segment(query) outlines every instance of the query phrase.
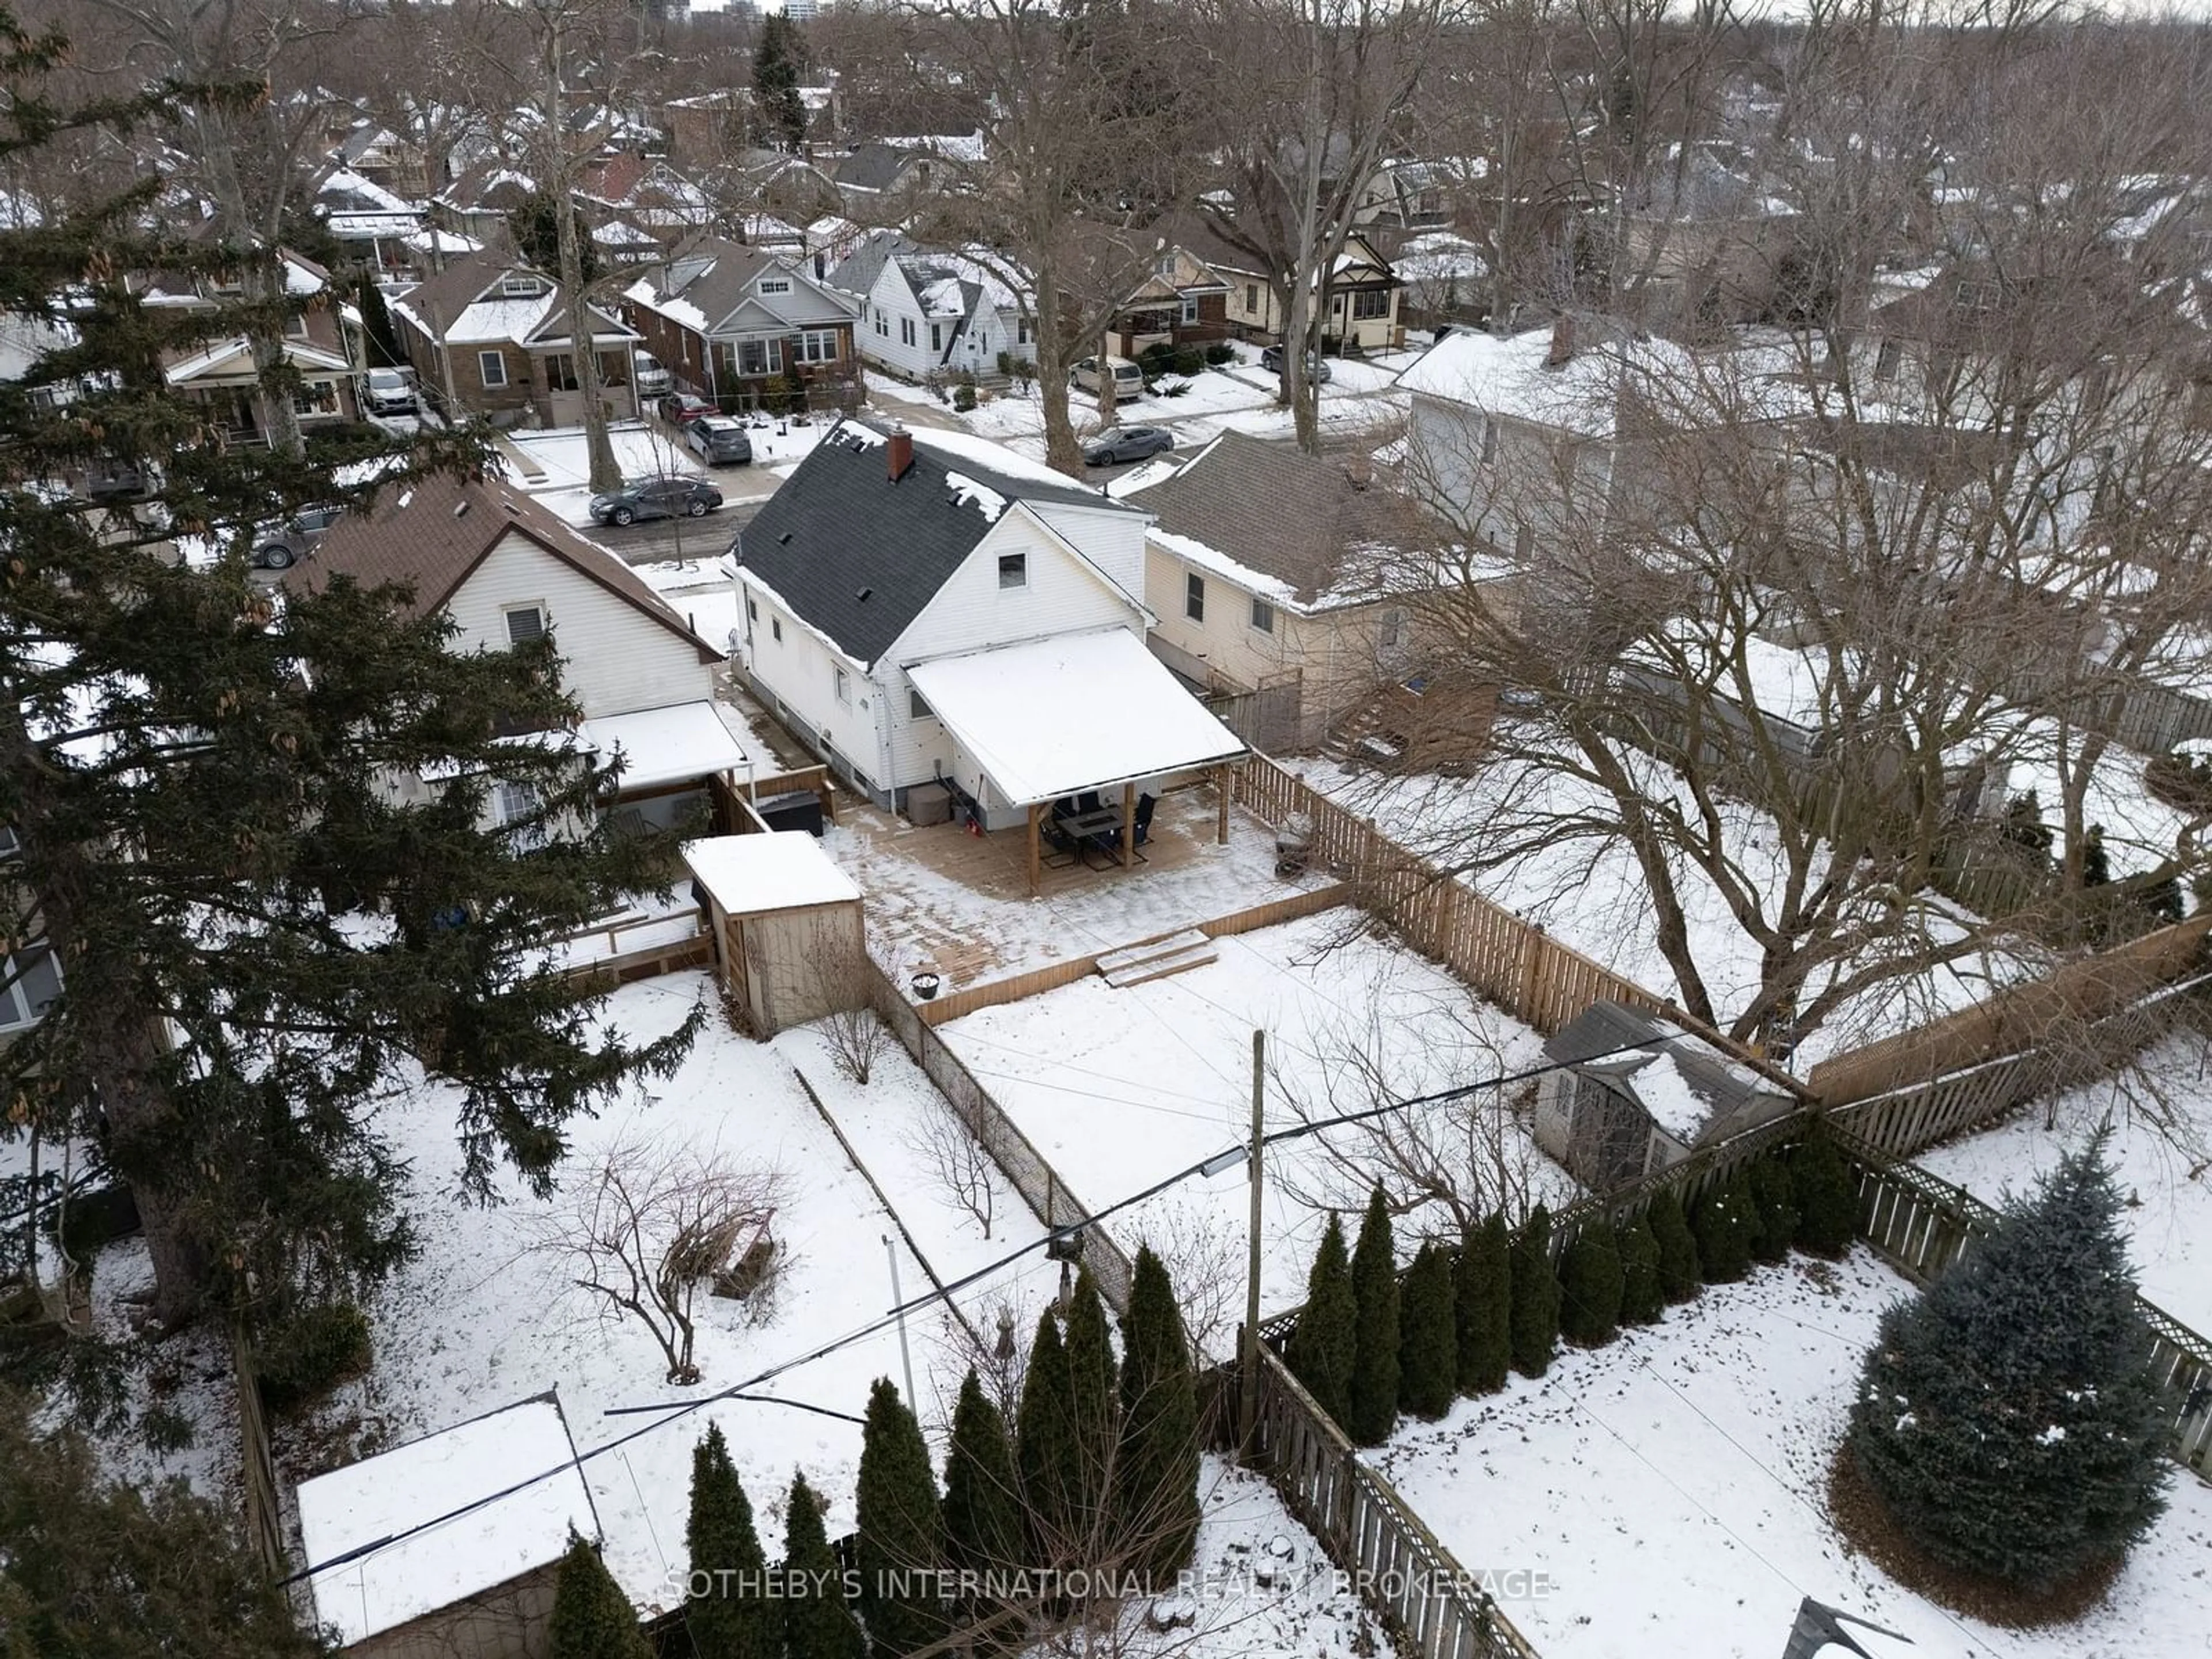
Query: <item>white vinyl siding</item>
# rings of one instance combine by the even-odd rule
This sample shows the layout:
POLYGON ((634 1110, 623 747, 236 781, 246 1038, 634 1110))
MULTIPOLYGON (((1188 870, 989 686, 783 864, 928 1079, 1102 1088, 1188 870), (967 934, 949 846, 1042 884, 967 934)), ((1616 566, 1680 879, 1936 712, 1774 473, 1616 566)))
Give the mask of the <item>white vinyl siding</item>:
POLYGON ((564 682, 588 719, 712 697, 713 670, 682 637, 519 534, 509 534, 480 564, 446 606, 459 629, 453 649, 505 651, 510 647, 508 615, 516 605, 541 607, 546 618, 556 618, 564 682))

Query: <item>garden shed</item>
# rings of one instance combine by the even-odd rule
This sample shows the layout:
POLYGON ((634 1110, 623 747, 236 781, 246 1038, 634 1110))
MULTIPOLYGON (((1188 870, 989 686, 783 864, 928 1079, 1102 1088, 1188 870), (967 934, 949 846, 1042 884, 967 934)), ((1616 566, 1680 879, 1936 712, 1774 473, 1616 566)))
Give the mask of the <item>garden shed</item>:
POLYGON ((711 837, 687 843, 683 850, 714 941, 719 977, 755 1035, 764 1039, 787 1027, 867 1005, 869 971, 865 952, 860 890, 811 835, 801 830, 711 837))
POLYGON ((597 1541, 599 1524, 558 1399, 550 1391, 302 1482, 297 1487, 301 1547, 313 1570, 307 1579, 317 1621, 335 1629, 343 1653, 370 1659, 544 1659, 550 1653, 550 1623, 557 1571, 571 1533, 597 1541))
POLYGON ((1543 1045, 1544 1056, 1559 1066, 1540 1079, 1533 1133, 1539 1146, 1593 1192, 1605 1193, 1679 1161, 1698 1146, 1724 1139, 1794 1109, 1790 1096, 1723 1051, 1657 1015, 1613 1001, 1599 1001, 1569 1023, 1543 1045))

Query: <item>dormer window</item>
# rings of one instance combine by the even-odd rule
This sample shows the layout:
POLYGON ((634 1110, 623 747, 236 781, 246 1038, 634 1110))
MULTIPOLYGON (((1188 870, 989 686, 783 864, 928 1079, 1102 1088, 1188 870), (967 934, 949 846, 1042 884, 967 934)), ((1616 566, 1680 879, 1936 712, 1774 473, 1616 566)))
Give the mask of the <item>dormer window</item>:
POLYGON ((789 295, 792 291, 792 283, 789 278, 778 276, 763 276, 757 283, 757 292, 764 296, 789 295))
POLYGON ((526 273, 511 273, 502 277, 499 291, 501 298, 536 298, 546 292, 546 285, 538 276, 526 273))

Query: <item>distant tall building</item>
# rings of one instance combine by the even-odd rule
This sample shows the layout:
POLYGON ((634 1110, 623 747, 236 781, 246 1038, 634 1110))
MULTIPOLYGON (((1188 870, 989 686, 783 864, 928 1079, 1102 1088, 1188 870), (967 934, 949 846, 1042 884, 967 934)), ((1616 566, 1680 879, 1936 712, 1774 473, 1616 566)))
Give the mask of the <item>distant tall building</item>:
POLYGON ((804 23, 812 21, 818 16, 820 9, 819 0, 785 0, 783 9, 787 19, 795 23, 804 23))

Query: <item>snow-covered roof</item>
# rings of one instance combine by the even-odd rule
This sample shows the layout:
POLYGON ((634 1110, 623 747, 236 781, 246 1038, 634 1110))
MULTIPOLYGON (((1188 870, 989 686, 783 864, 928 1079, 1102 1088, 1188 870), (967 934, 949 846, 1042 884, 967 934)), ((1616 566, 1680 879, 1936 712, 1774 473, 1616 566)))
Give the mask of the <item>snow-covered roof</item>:
POLYGON ((1711 1103, 1693 1089, 1677 1065, 1674 1054, 1662 1047, 1634 1073, 1633 1088, 1638 1097, 1656 1125, 1685 1146, 1694 1144, 1713 1109, 1711 1103))
POLYGON ((404 245, 414 251, 428 254, 463 255, 480 252, 483 246, 483 242, 459 233, 433 227, 424 227, 415 230, 403 239, 404 245))
POLYGON ((710 837, 685 843, 682 852, 693 876, 726 914, 740 915, 858 901, 861 890, 807 831, 793 830, 710 837))
POLYGON ((625 760, 619 786, 627 792, 694 780, 713 773, 751 769, 752 757, 718 702, 703 700, 617 715, 592 718, 580 724, 579 735, 586 747, 610 760, 618 749, 625 760))
POLYGON ((560 1559, 571 1528, 588 1539, 598 1537, 598 1520, 559 1404, 549 1395, 528 1400, 301 1483, 297 1489, 302 1548, 311 1565, 358 1555, 309 1577, 317 1618, 337 1628, 341 1645, 352 1645, 560 1559), (471 1504, 479 1505, 448 1521, 438 1518, 471 1504))
POLYGON ((908 678, 937 716, 1009 802, 1025 805, 1217 763, 1245 753, 1242 741, 1200 704, 1133 632, 1116 627, 1092 633, 1057 636, 908 665, 908 678))

